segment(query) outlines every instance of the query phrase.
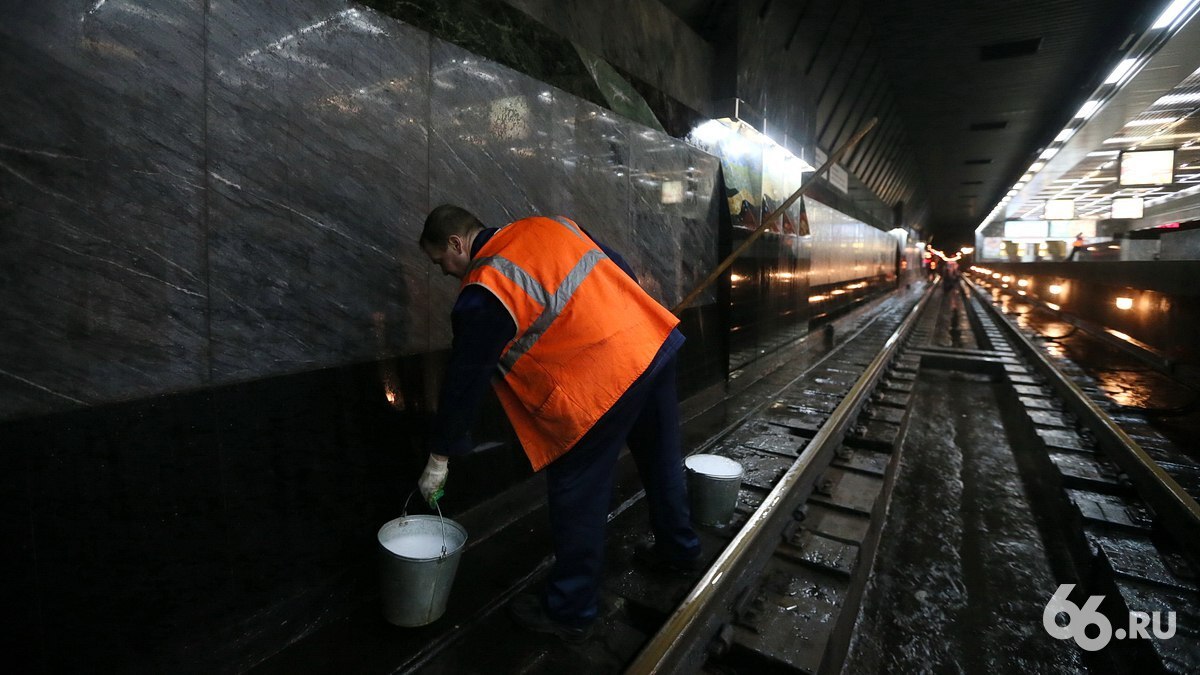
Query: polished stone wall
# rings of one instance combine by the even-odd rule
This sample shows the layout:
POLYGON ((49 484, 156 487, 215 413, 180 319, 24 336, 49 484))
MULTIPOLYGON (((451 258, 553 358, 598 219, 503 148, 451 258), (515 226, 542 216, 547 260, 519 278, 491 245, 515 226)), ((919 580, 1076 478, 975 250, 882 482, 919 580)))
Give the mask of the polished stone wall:
POLYGON ((0 144, 0 420, 445 348, 449 337, 446 311, 455 287, 432 272, 415 245, 421 221, 432 204, 461 202, 495 225, 530 213, 566 213, 631 258, 651 293, 669 305, 716 260, 717 160, 669 137, 366 8, 339 0, 237 4, 127 1, 87 4, 59 2, 17 4, 0 11, 0 63, 5 135, 0 144), (684 183, 680 201, 664 199, 663 183, 684 183))
POLYGON ((585 47, 701 113, 711 114, 709 107, 713 99, 710 75, 714 66, 715 49, 658 0, 610 0, 606 2, 590 2, 583 0, 504 0, 509 4, 541 22, 559 34, 570 36, 585 47))

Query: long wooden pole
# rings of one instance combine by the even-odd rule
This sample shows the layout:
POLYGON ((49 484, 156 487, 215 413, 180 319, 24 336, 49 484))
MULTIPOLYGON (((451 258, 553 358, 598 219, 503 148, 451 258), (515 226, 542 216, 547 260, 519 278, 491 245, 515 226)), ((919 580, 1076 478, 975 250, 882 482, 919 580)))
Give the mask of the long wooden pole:
POLYGON ((848 141, 832 153, 822 165, 812 174, 803 183, 790 197, 777 207, 741 245, 727 256, 722 262, 677 305, 670 311, 677 316, 685 309, 710 285, 722 275, 724 271, 754 243, 781 214, 806 192, 812 186, 816 179, 824 173, 845 154, 860 142, 865 135, 878 123, 878 118, 872 118, 848 141))

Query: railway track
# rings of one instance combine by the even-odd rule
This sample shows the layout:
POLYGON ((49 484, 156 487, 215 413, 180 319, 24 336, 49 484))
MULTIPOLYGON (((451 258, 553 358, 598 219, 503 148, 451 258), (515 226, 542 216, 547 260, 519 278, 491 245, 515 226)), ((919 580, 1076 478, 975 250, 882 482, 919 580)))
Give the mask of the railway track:
POLYGON ((1082 607, 1089 595, 1106 594, 1113 600, 1100 608, 1117 627, 1130 610, 1176 610, 1179 628, 1171 639, 1126 640, 1083 660, 1088 668, 1103 671, 1147 666, 1171 672, 1193 672, 1199 662, 1193 552, 1185 509, 1170 510, 1171 497, 1154 492, 1161 481, 1147 482, 1117 460, 1109 460, 1105 432, 1092 430, 1095 405, 1065 398, 1076 395, 1005 319, 978 289, 965 293, 930 290, 896 294, 844 333, 837 347, 812 362, 799 357, 759 383, 753 400, 733 403, 733 418, 693 451, 724 455, 742 463, 744 476, 735 515, 727 527, 700 527, 707 567, 685 576, 644 569, 633 560, 633 549, 649 529, 633 467, 621 467, 610 525, 602 615, 593 637, 578 646, 524 633, 511 624, 503 610, 510 598, 538 581, 550 564, 540 482, 535 479, 458 518, 473 533, 446 616, 429 627, 400 630, 381 623, 367 588, 360 608, 256 667, 257 672, 354 672, 488 673, 628 672, 632 673, 843 672, 858 632, 869 629, 860 610, 869 592, 912 414, 936 415, 938 411, 913 411, 914 391, 923 369, 963 370, 980 374, 1007 391, 1004 409, 1019 431, 1017 461, 1058 583, 1076 583, 1071 599, 1082 607))
POLYGON ((1031 307, 1015 294, 1007 297, 1000 284, 970 282, 972 315, 989 341, 1013 345, 1033 366, 1029 381, 1014 382, 1012 409, 1027 421, 1025 443, 1034 451, 1026 455, 1027 470, 1042 487, 1043 524, 1060 544, 1058 576, 1077 586, 1071 599, 1080 603, 1094 594, 1107 596, 1099 608, 1114 631, 1131 632, 1129 612, 1175 612, 1176 632, 1169 640, 1151 634, 1145 639, 1112 642, 1099 666, 1120 671, 1135 668, 1169 672, 1196 672, 1200 667, 1200 607, 1196 571, 1200 566, 1200 467, 1195 459, 1195 448, 1181 447, 1154 430, 1146 415, 1135 413, 1113 401, 1094 379, 1057 349, 1051 349, 1020 315, 1031 307))

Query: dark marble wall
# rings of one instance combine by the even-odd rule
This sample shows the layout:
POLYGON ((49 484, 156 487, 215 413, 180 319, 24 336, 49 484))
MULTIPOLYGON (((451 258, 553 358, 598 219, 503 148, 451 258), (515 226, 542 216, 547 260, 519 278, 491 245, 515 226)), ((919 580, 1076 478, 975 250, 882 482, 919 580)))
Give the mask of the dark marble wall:
POLYGON ((338 0, 236 4, 202 3, 38 3, 5 8, 0 20, 6 138, 0 144, 0 312, 0 420, 438 349, 448 344, 447 310, 454 284, 435 276, 414 243, 429 206, 456 200, 496 225, 531 213, 566 213, 630 257, 655 296, 669 305, 715 261, 717 160, 676 140, 366 8, 338 0), (662 198, 664 183, 684 184, 683 199, 668 203, 662 198))
POLYGON ((7 3, 0 13, 0 90, 4 136, 0 141, 0 419, 77 406, 108 399, 199 386, 209 379, 208 300, 204 156, 206 127, 204 9, 197 1, 136 11, 126 6, 59 3, 7 3))
POLYGON ((714 66, 715 50, 663 4, 654 0, 621 0, 602 2, 551 0, 504 0, 558 33, 569 36, 585 47, 658 89, 701 112, 710 113, 709 107, 713 99, 710 75, 714 66))
MULTIPOLYGON (((423 438, 429 411, 421 405, 443 360, 426 355, 323 370, 22 420, 0 426, 0 534, 7 548, 0 567, 4 580, 5 613, 0 620, 0 643, 10 672, 242 672, 334 617, 363 605, 374 614, 374 530, 398 514, 424 463, 423 438)), ((528 462, 515 446, 509 443, 457 460, 443 509, 452 518, 531 473, 528 462)), ((506 443, 511 438, 504 430, 484 428, 480 435, 506 443)), ((501 418, 497 405, 487 418, 501 418)))

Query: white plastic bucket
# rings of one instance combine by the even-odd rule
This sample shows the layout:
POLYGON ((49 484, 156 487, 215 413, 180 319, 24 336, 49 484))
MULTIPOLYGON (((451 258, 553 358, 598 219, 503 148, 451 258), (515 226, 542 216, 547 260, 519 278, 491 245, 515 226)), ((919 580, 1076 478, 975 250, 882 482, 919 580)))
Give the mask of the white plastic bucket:
POLYGON ((743 468, 738 462, 723 456, 707 454, 700 454, 686 457, 685 464, 692 521, 701 525, 721 527, 728 523, 734 512, 743 474, 743 468))

